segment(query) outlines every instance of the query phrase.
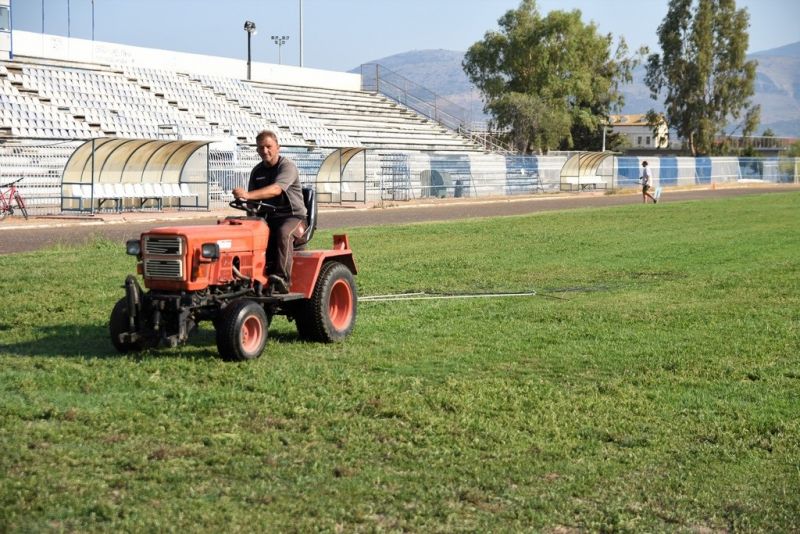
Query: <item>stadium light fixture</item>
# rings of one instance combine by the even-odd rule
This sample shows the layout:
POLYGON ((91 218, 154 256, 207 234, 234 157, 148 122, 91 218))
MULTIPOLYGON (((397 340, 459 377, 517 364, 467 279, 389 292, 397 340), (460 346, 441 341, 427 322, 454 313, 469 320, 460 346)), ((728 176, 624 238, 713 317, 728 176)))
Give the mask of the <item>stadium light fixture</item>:
POLYGON ((281 36, 274 35, 270 37, 278 47, 278 54, 279 64, 281 64, 281 47, 288 41, 289 37, 285 35, 281 36))
POLYGON ((247 34, 247 80, 251 79, 251 36, 257 33, 256 26, 254 22, 247 20, 244 24, 244 29, 247 34))

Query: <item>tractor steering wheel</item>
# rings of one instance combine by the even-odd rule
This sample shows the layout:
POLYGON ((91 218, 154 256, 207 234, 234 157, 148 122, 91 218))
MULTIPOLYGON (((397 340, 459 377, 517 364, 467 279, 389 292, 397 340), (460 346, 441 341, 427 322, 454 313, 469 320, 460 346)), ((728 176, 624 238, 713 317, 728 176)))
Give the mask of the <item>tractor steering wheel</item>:
POLYGON ((229 204, 229 206, 236 209, 245 211, 248 216, 264 216, 261 214, 274 212, 277 208, 276 206, 262 200, 252 200, 234 199, 229 204))

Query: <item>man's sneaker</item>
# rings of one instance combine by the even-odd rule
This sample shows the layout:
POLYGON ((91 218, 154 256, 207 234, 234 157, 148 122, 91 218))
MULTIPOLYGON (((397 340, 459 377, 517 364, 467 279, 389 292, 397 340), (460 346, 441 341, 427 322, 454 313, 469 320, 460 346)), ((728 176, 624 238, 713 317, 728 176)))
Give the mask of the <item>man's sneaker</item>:
POLYGON ((274 293, 285 294, 289 292, 289 287, 287 282, 281 277, 273 274, 268 277, 269 282, 269 286, 274 293))

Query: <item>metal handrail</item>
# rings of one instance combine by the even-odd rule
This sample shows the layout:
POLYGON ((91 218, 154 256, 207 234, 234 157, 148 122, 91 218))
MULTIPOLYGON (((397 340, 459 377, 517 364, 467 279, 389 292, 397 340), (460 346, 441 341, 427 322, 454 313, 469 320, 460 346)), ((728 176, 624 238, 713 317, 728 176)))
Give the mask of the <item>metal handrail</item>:
POLYGON ((512 151, 496 142, 488 136, 475 131, 468 119, 470 114, 467 110, 432 91, 377 63, 361 64, 362 90, 382 95, 416 112, 469 139, 486 150, 508 154, 512 151))
POLYGON ((729 141, 739 148, 744 148, 750 146, 754 148, 768 148, 780 150, 786 150, 794 143, 798 141, 798 138, 790 137, 764 136, 750 136, 734 135, 724 136, 717 136, 717 141, 729 141))

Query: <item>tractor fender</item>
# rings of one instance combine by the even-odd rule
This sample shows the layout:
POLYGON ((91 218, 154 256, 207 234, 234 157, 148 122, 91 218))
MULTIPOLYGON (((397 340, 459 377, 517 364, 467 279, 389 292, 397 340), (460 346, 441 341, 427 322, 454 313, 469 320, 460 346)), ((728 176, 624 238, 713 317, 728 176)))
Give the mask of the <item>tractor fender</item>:
POLYGON ((311 298, 318 278, 323 266, 327 263, 335 261, 344 264, 354 275, 358 272, 353 257, 352 251, 348 249, 343 250, 303 251, 299 252, 295 252, 292 272, 291 285, 291 292, 302 293, 306 299, 311 298))

